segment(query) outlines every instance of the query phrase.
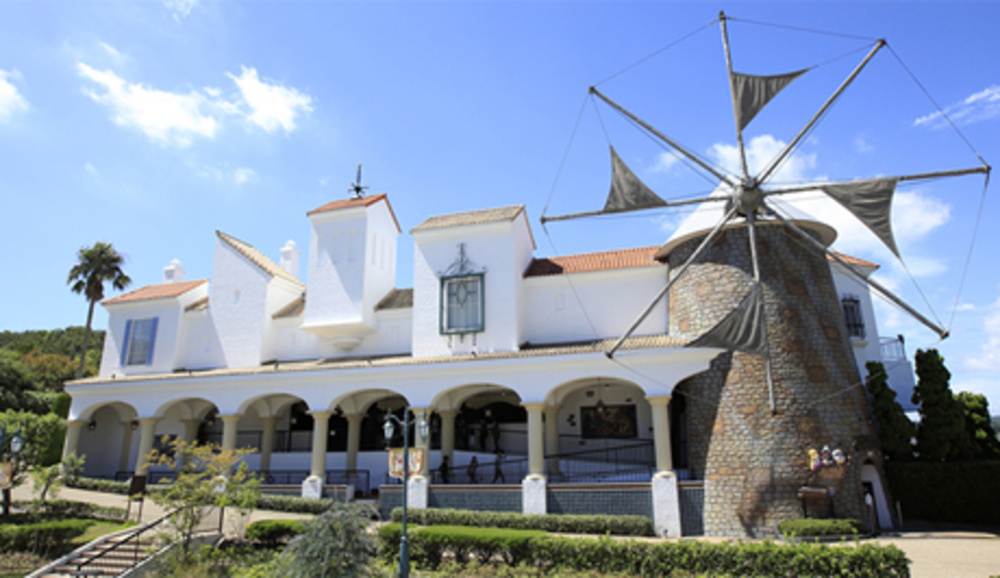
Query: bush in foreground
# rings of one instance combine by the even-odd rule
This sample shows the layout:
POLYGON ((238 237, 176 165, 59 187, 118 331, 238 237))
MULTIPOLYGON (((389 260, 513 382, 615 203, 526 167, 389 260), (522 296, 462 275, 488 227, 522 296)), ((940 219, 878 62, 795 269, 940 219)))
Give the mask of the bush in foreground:
POLYGON ((281 543, 285 542, 303 532, 304 526, 304 522, 300 520, 261 520, 251 524, 247 527, 246 536, 247 540, 254 540, 259 542, 268 547, 274 547, 281 543))
POLYGON ((782 535, 795 537, 799 537, 859 535, 865 531, 865 527, 858 519, 804 519, 785 520, 779 524, 779 530, 782 535))
MULTIPOLYGON (((429 508, 427 509, 410 509, 408 513, 409 521, 421 525, 429 526, 442 525, 488 527, 527 530, 542 530, 548 532, 583 534, 639 536, 655 536, 653 522, 648 517, 633 515, 582 515, 532 514, 429 508)), ((400 522, 402 518, 402 508, 395 508, 392 512, 392 522, 400 522)))
MULTIPOLYGON (((409 532, 411 560, 420 567, 432 568, 446 557, 451 557, 461 565, 473 557, 478 560, 502 559, 509 564, 525 563, 548 572, 571 570, 591 570, 603 573, 623 573, 634 576, 667 576, 677 573, 748 576, 909 576, 908 561, 903 552, 894 546, 863 545, 858 547, 831 547, 811 544, 783 545, 772 543, 641 542, 630 540, 564 538, 549 536, 543 533, 498 529, 438 526, 416 528, 409 532)), ((392 560, 399 546, 401 528, 400 524, 389 524, 380 529, 380 552, 384 560, 392 560)))
POLYGON ((66 550, 71 540, 85 533, 88 527, 93 524, 94 520, 66 519, 18 525, 10 524, 0 525, 0 552, 8 553, 13 552, 27 552, 43 556, 52 553, 58 553, 66 550))

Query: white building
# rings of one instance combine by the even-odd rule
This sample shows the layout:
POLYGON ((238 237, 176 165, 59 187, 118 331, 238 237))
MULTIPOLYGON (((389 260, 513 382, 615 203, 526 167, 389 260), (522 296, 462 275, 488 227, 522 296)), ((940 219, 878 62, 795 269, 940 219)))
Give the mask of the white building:
MULTIPOLYGON (((432 217, 410 230, 415 246, 413 289, 395 288, 397 244, 401 230, 385 194, 332 202, 307 213, 310 225, 306 284, 300 280, 300 252, 291 240, 281 250, 277 264, 248 243, 218 231, 211 279, 189 281, 177 260, 164 269, 164 281, 103 301, 110 318, 99 377, 66 384, 73 398, 65 450, 87 454, 86 475, 108 477, 147 473, 142 460, 164 434, 256 450, 244 459, 252 469, 269 472, 273 483, 300 484, 305 495, 318 495, 325 483, 348 483, 365 492, 386 483, 387 462, 382 429, 386 412, 410 407, 416 416, 431 416, 431 434, 413 441, 431 456, 410 486, 411 506, 471 505, 469 487, 449 493, 443 482, 491 481, 498 441, 507 454, 499 509, 539 512, 601 511, 562 482, 602 483, 615 508, 653 515, 659 530, 678 536, 688 507, 684 491, 697 491, 701 473, 687 469, 683 405, 670 403, 675 384, 707 369, 719 350, 688 348, 669 332, 667 304, 661 301, 612 361, 603 354, 608 342, 620 336, 645 302, 667 282, 668 266, 652 258, 657 246, 554 258, 534 258, 535 242, 523 205, 432 217), (625 482, 644 482, 647 506, 628 503, 629 492, 640 491, 625 482), (456 468, 443 480, 439 471, 444 457, 456 468), (466 467, 474 457, 483 465, 473 473, 466 467)), ((881 359, 887 349, 878 335, 869 292, 834 265, 834 280, 844 305, 861 375, 865 361, 881 359)), ((876 265, 857 261, 869 274, 876 265)))

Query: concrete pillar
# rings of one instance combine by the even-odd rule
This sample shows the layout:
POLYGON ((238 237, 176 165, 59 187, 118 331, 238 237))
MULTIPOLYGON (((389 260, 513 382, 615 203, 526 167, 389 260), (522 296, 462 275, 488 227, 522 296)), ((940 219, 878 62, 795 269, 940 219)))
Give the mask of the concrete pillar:
POLYGON ((444 410, 439 412, 441 419, 441 454, 442 458, 447 457, 450 465, 454 468, 453 455, 455 444, 455 421, 458 411, 453 409, 449 410, 444 410))
POLYGON ((655 396, 646 398, 651 406, 657 473, 673 471, 669 412, 668 407, 671 397, 667 396, 655 396))
POLYGON ((238 427, 238 423, 241 416, 238 414, 219 415, 223 422, 222 450, 232 450, 236 449, 238 427))
POLYGON ((274 416, 262 418, 263 429, 261 441, 259 466, 259 470, 263 472, 270 470, 270 463, 273 450, 276 426, 278 418, 274 416))
POLYGON ((140 435, 135 475, 140 475, 144 476, 148 475, 149 467, 147 460, 148 454, 152 451, 155 439, 155 428, 160 419, 155 417, 139 418, 140 430, 140 435))
POLYGON ((202 419, 186 419, 181 420, 184 427, 183 440, 188 443, 197 443, 198 431, 203 421, 202 419))
POLYGON ((348 423, 346 451, 346 470, 357 470, 357 459, 360 446, 361 430, 364 415, 360 413, 348 413, 343 415, 348 423))
POLYGON ((309 477, 303 482, 302 497, 313 498, 321 498, 326 478, 326 463, 327 443, 329 432, 329 419, 332 412, 328 411, 310 411, 310 415, 314 418, 311 467, 309 477))
POLYGON ((544 437, 542 415, 546 405, 540 401, 535 403, 523 403, 528 415, 528 449, 529 467, 528 478, 544 478, 544 437))
POLYGON ((131 447, 133 431, 131 420, 125 420, 120 422, 123 429, 123 440, 120 455, 118 471, 123 472, 128 471, 129 462, 131 454, 131 447))
MULTIPOLYGON (((545 456, 554 456, 560 454, 559 425, 558 419, 561 406, 547 406, 544 411, 545 423, 545 456)), ((549 458, 547 465, 547 473, 551 475, 559 473, 559 458, 549 458)))
POLYGON ((419 448, 423 449, 424 457, 421 468, 419 472, 411 472, 411 475, 420 476, 425 478, 429 477, 430 447, 430 426, 431 412, 424 408, 419 408, 413 407, 409 409, 413 413, 414 437, 412 444, 412 448, 419 448), (421 436, 420 429, 420 423, 425 417, 426 412, 427 430, 427 437, 421 436))
POLYGON ((82 430, 87 421, 85 420, 67 420, 66 424, 67 430, 62 455, 63 461, 71 453, 78 453, 79 440, 82 430))

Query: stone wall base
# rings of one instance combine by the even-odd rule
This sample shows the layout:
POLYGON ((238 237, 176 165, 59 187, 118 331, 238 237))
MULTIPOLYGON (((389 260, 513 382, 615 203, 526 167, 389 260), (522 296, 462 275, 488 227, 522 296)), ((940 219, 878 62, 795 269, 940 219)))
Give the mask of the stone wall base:
POLYGON ((524 479, 522 483, 522 497, 523 513, 528 514, 547 514, 547 502, 546 479, 542 477, 535 477, 529 476, 524 479))
POLYGON ((302 492, 301 496, 304 498, 313 498, 318 499, 323 497, 323 480, 316 476, 310 476, 302 482, 302 492))
POLYGON ((672 472, 659 472, 652 479, 652 494, 655 532, 659 536, 666 538, 681 538, 681 517, 677 476, 672 472))
POLYGON ((417 509, 426 509, 428 505, 429 479, 423 476, 412 476, 407 484, 407 507, 417 509))

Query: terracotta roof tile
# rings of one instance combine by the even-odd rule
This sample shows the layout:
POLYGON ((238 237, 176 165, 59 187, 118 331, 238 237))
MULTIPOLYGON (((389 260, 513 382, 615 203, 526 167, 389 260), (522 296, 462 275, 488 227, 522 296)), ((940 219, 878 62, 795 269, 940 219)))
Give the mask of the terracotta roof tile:
MULTIPOLYGON (((877 269, 881 266, 878 264, 831 250, 832 253, 834 253, 849 264, 856 265, 877 269)), ((834 258, 828 254, 826 259, 831 262, 836 262, 834 258)))
POLYGON ((632 268, 664 265, 653 258, 658 246, 628 249, 549 258, 533 259, 524 274, 524 278, 587 272, 632 268))
POLYGON ((412 229, 411 233, 423 231, 469 225, 474 225, 514 220, 525 209, 524 205, 511 206, 443 215, 434 216, 430 217, 412 229))
POLYGON ((279 277, 304 287, 303 283, 271 260, 258 250, 251 245, 235 238, 220 231, 216 231, 218 237, 224 242, 229 245, 265 272, 274 277, 279 277))
POLYGON ((273 314, 271 319, 292 318, 299 317, 304 314, 305 306, 305 295, 303 295, 294 300, 273 314))
POLYGON ((400 309, 413 308, 413 288, 406 289, 393 289, 375 306, 375 310, 400 309))
POLYGON ((377 195, 354 198, 344 199, 333 201, 307 212, 307 217, 320 213, 339 210, 356 207, 367 207, 380 201, 385 200, 387 206, 396 226, 397 230, 401 233, 401 229, 391 206, 388 201, 387 194, 383 193, 377 195))
POLYGON ((122 303, 156 299, 169 298, 177 297, 207 282, 207 280, 194 280, 192 281, 183 281, 171 283, 154 285, 148 285, 136 290, 103 301, 101 305, 113 305, 122 303))

